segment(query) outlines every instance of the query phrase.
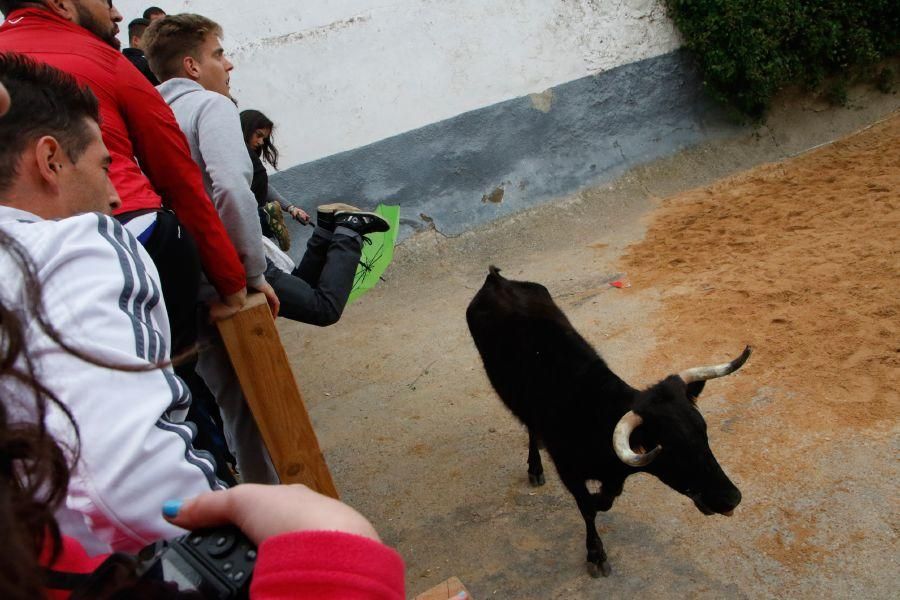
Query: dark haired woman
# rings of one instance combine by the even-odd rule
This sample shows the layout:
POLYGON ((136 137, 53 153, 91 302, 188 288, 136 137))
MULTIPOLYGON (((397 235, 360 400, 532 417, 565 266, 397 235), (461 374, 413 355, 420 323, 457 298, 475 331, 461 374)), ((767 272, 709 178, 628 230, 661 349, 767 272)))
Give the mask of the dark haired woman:
MULTIPOLYGON (((306 249, 299 263, 295 265, 290 257, 283 256, 287 263, 280 263, 267 251, 266 279, 275 290, 281 303, 280 315, 289 319, 320 326, 328 326, 339 320, 351 292, 365 234, 387 231, 391 225, 381 216, 347 204, 338 202, 317 206, 316 226, 307 243, 306 249)), ((307 213, 284 200, 269 184, 263 160, 276 168, 279 154, 272 141, 273 122, 257 110, 244 110, 240 115, 243 133, 254 168, 251 188, 261 206, 280 207, 267 212, 272 232, 281 241, 279 230, 288 235, 281 214, 281 206, 301 223, 308 224, 310 219, 307 213)), ((261 217, 265 236, 266 220, 261 217)), ((287 244, 280 244, 282 249, 286 249, 287 244)))
POLYGON ((296 220, 304 224, 308 224, 310 217, 306 212, 290 203, 273 188, 269 184, 264 161, 277 170, 278 152, 273 140, 274 123, 258 110, 245 110, 240 113, 241 124, 245 143, 248 149, 253 166, 253 176, 251 187, 258 203, 263 234, 278 241, 280 247, 284 252, 290 248, 290 234, 284 222, 282 211, 286 211, 296 220))

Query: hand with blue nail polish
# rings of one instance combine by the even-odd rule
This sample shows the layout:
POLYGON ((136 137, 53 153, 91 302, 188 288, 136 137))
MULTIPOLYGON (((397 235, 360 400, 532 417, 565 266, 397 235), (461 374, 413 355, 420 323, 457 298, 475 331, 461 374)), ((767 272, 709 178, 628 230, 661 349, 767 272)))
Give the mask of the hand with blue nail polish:
POLYGON ((317 493, 302 485, 285 485, 273 486, 250 484, 243 484, 227 490, 206 493, 187 501, 172 500, 165 503, 162 510, 164 517, 175 525, 191 530, 205 528, 229 523, 236 525, 257 545, 267 538, 285 533, 304 531, 339 531, 366 537, 380 542, 379 536, 369 521, 354 509, 339 501, 317 493))
POLYGON ((169 500, 164 503, 162 509, 163 516, 167 518, 172 518, 177 517, 183 502, 179 500, 169 500))

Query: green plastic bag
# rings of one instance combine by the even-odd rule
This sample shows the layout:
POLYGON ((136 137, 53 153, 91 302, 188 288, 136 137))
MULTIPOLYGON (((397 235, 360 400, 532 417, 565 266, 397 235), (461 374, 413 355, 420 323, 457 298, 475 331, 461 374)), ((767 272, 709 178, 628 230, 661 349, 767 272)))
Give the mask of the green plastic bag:
POLYGON ((371 243, 364 242, 360 262, 357 268, 352 289, 348 300, 348 304, 352 302, 374 287, 381 278, 387 267, 391 263, 399 224, 400 207, 381 204, 373 211, 386 219, 390 225, 390 230, 383 233, 373 233, 365 236, 371 243))

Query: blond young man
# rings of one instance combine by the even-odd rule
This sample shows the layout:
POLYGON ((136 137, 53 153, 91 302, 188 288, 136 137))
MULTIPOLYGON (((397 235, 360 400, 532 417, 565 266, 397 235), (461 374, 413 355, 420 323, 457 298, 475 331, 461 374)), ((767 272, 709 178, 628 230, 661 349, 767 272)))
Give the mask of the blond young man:
MULTIPOLYGON (((255 196, 251 190, 252 166, 244 141, 238 111, 230 96, 230 74, 233 68, 221 45, 222 29, 218 24, 200 15, 182 14, 167 16, 152 23, 144 34, 145 51, 152 69, 162 83, 157 88, 174 113, 187 139, 194 159, 200 167, 207 190, 244 263, 248 276, 263 272, 279 299, 281 314, 292 319, 321 326, 330 325, 339 319, 350 293, 365 233, 388 230, 388 223, 378 215, 346 205, 320 207, 317 226, 300 266, 291 273, 279 270, 265 255, 255 196)), ((222 411, 226 436, 236 455, 240 472, 245 481, 270 482, 273 475, 263 448, 254 422, 227 359, 214 331, 208 331, 208 338, 214 341, 200 356, 198 372, 208 384, 222 411)))

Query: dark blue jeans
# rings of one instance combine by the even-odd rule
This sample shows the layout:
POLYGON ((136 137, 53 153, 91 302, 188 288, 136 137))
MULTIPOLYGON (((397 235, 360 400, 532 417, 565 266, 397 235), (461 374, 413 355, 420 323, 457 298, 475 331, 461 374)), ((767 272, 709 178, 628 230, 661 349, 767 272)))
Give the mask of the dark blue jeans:
POLYGON ((274 266, 272 262, 267 260, 266 279, 275 291, 281 303, 280 316, 293 320, 324 327, 335 323, 339 320, 351 292, 357 267, 361 256, 362 238, 353 231, 340 227, 333 233, 317 227, 310 239, 300 263, 292 273, 288 274, 274 266))

